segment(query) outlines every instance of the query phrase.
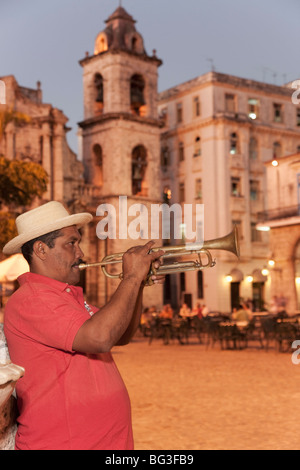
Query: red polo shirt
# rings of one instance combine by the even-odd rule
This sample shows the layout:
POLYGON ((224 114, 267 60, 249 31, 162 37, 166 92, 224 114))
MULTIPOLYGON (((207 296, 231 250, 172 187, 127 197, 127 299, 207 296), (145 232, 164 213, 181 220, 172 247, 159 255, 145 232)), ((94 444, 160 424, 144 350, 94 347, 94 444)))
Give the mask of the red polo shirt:
POLYGON ((84 303, 82 289, 34 273, 26 273, 19 277, 20 288, 9 299, 5 311, 4 329, 12 362, 25 368, 25 375, 17 383, 18 408, 20 413, 16 438, 16 450, 131 450, 133 446, 130 403, 126 388, 110 353, 90 355, 73 352, 72 347, 74 338, 80 327, 97 309, 92 306, 90 314, 84 303))

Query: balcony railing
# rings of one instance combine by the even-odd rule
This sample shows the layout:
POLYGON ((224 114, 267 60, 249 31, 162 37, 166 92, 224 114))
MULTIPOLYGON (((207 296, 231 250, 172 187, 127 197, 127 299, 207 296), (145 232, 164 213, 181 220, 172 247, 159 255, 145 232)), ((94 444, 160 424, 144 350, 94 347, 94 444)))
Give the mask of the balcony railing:
POLYGON ((284 219, 297 216, 300 216, 300 204, 298 204, 298 205, 280 208, 274 209, 268 211, 260 212, 258 214, 258 220, 259 222, 268 221, 279 219, 284 219))

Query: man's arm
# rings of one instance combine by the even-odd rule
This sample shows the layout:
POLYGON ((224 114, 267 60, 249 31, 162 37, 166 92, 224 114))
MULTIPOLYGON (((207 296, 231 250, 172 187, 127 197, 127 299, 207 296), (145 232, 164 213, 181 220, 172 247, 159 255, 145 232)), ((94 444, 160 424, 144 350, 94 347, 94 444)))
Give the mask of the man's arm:
MULTIPOLYGON (((147 245, 132 248, 123 255, 123 279, 120 283, 116 291, 107 304, 82 325, 74 339, 73 346, 74 351, 86 353, 99 353, 108 351, 117 344, 126 344, 135 332, 139 322, 142 304, 142 284, 150 269, 152 262, 159 259, 163 252, 149 253, 149 251, 153 245, 153 241, 146 244, 147 245)), ((156 282, 161 282, 160 276, 156 282)))

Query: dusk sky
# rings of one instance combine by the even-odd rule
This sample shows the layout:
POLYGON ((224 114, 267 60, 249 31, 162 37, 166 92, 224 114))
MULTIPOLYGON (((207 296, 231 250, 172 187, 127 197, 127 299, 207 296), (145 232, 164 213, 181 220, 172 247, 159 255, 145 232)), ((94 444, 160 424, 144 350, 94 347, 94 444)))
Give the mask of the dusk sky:
MULTIPOLYGON (((300 42, 300 0, 122 0, 122 7, 137 20, 136 29, 143 35, 146 52, 151 55, 154 48, 163 64, 159 69, 159 92, 208 72, 214 67, 216 71, 279 85, 300 78, 299 46, 300 42)), ((35 88, 38 80, 42 83, 43 101, 61 109, 69 119, 68 125, 73 129, 68 135, 69 146, 77 153, 77 124, 83 117, 82 69, 77 61, 84 57, 87 50, 92 55, 96 35, 105 28, 105 21, 119 5, 120 0, 0 0, 0 76, 13 75, 21 86, 35 88)))

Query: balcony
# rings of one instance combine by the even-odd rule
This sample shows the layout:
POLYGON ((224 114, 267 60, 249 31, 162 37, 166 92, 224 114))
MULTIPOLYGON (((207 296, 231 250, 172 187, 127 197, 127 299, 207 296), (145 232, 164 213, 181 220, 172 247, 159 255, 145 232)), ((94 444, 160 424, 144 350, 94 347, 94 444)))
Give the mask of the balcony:
POLYGON ((274 209, 267 211, 259 212, 258 215, 258 222, 263 222, 281 219, 286 219, 300 216, 300 204, 298 204, 298 205, 280 208, 274 209))

